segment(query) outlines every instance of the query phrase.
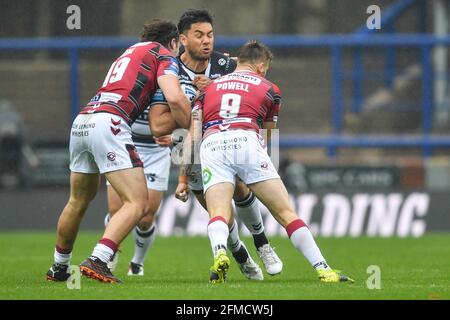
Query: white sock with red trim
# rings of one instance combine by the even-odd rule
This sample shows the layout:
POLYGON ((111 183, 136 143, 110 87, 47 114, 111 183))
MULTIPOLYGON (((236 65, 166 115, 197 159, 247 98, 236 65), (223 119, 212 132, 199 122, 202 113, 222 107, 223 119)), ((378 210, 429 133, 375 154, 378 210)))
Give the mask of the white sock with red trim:
POLYGON ((296 249, 301 252, 310 263, 315 270, 324 269, 330 269, 325 259, 322 255, 310 231, 306 225, 301 219, 297 219, 290 223, 286 228, 287 233, 291 241, 296 249))
POLYGON ((209 221, 207 229, 208 236, 210 240, 212 250, 215 257, 218 250, 221 249, 227 249, 227 241, 229 234, 229 229, 226 221, 223 217, 217 216, 209 221))
POLYGON ((54 262, 60 264, 66 265, 70 265, 70 261, 72 256, 72 252, 71 254, 72 249, 63 249, 57 245, 55 246, 54 257, 54 262))
POLYGON ((102 262, 106 263, 110 261, 112 257, 118 249, 118 244, 117 244, 113 241, 107 238, 102 238, 97 244, 94 249, 91 255, 91 257, 97 258, 101 260, 102 262))

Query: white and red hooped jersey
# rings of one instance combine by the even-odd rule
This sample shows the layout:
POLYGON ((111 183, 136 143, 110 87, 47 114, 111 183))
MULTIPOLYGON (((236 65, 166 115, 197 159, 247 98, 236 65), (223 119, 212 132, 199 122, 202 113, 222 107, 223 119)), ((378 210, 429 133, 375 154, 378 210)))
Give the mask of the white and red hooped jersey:
POLYGON ((157 42, 140 42, 130 47, 118 58, 113 63, 110 68, 102 86, 97 93, 79 114, 85 114, 103 112, 111 113, 122 117, 130 125, 141 115, 148 106, 157 88, 157 78, 161 76, 170 74, 178 77, 178 64, 176 59, 170 51, 157 42))
POLYGON ((204 138, 214 131, 223 131, 229 129, 236 129, 253 130, 258 132, 264 122, 276 122, 281 104, 281 97, 279 88, 274 84, 253 72, 247 71, 237 71, 214 80, 196 100, 193 107, 203 109, 203 129, 205 132, 204 138))

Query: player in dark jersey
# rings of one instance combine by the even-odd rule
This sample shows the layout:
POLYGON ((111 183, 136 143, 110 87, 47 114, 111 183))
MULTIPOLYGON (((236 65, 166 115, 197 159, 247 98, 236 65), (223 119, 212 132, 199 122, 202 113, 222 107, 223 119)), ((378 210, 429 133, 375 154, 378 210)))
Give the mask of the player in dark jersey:
POLYGON ((292 208, 289 200, 288 193, 263 145, 259 132, 260 128, 275 129, 281 102, 281 96, 278 87, 264 78, 273 56, 269 49, 259 41, 250 41, 239 50, 238 65, 235 72, 214 80, 196 100, 192 111, 191 132, 201 139, 203 130, 203 140, 200 147, 200 156, 203 175, 203 184, 208 211, 211 219, 208 224, 208 234, 214 256, 214 263, 211 268, 210 283, 221 283, 225 281, 230 261, 226 254, 228 236, 229 232, 228 223, 232 217, 232 210, 230 205, 234 192, 237 176, 245 183, 270 211, 273 216, 286 230, 295 248, 303 254, 317 272, 320 280, 324 282, 354 281, 330 268, 321 253, 305 223, 300 219, 292 208))
POLYGON ((130 126, 147 107, 157 87, 161 88, 167 99, 173 116, 180 127, 189 127, 191 106, 181 89, 178 79, 178 64, 172 53, 160 44, 145 40, 130 47, 118 58, 114 61, 101 87, 93 98, 74 120, 70 137, 70 199, 59 217, 54 263, 47 274, 47 280, 64 281, 69 277, 67 272, 74 244, 82 218, 91 200, 95 197, 99 184, 100 174, 104 174, 124 203, 108 223, 102 238, 95 247, 91 256, 80 264, 80 270, 86 276, 105 282, 121 282, 108 270, 107 263, 117 250, 118 246, 148 210, 149 205, 145 178, 141 161, 132 140, 130 126))
MULTIPOLYGON (((180 40, 183 45, 184 49, 177 58, 179 63, 180 82, 188 99, 193 100, 197 92, 203 90, 211 81, 231 72, 236 68, 236 61, 221 53, 213 51, 214 38, 211 14, 204 10, 189 10, 182 15, 178 24, 180 35, 180 40)), ((265 233, 258 201, 243 183, 239 183, 234 198, 238 215, 252 234, 257 251, 269 275, 274 275, 280 273, 282 269, 282 262, 270 245, 265 233)), ((261 269, 253 260, 244 244, 239 238, 238 228, 236 223, 233 219, 230 223, 230 248, 242 272, 248 279, 263 280, 263 275, 261 269)), ((200 164, 183 168, 175 197, 187 202, 188 189, 192 190, 199 202, 206 208, 203 193, 202 177, 200 164)), ((151 122, 165 122, 161 116, 151 117, 151 122)), ((169 130, 175 129, 174 124, 169 130)), ((153 113, 158 109, 152 108, 153 113)))

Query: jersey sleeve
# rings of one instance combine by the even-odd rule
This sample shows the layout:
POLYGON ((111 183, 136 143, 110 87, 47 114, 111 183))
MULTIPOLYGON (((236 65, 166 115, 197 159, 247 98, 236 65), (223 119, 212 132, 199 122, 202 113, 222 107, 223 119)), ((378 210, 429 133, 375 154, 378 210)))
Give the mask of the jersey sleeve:
POLYGON ((163 104, 167 105, 168 103, 164 95, 164 94, 160 88, 158 88, 151 99, 150 104, 149 103, 150 108, 154 105, 159 104, 163 104))
POLYGON ((162 55, 158 57, 159 63, 157 73, 157 77, 159 77, 165 75, 174 75, 178 77, 179 73, 179 69, 178 64, 176 58, 170 55, 162 55))
POLYGON ((263 120, 266 122, 275 122, 275 124, 278 120, 278 116, 281 106, 281 94, 280 90, 277 86, 273 84, 269 90, 268 92, 268 96, 270 96, 270 106, 267 113, 266 118, 263 120))

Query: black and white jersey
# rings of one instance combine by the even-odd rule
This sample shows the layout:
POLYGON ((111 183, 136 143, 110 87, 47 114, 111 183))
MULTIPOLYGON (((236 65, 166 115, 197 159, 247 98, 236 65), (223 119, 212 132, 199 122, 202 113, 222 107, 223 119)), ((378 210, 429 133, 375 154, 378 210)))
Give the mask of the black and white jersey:
POLYGON ((149 123, 149 109, 152 105, 157 104, 167 104, 167 103, 161 89, 158 88, 151 99, 150 105, 136 120, 131 126, 132 134, 133 141, 136 146, 141 147, 145 147, 155 149, 152 151, 160 151, 166 147, 161 147, 156 143, 150 130, 149 123))
POLYGON ((192 102, 195 97, 196 92, 197 88, 192 83, 195 76, 204 74, 205 75, 212 80, 213 80, 222 76, 230 73, 234 71, 237 65, 236 61, 230 58, 219 52, 214 51, 211 56, 207 68, 202 72, 196 72, 188 68, 181 60, 181 55, 177 57, 178 62, 179 66, 179 78, 182 88, 188 99, 192 102))
MULTIPOLYGON (((236 61, 228 57, 221 53, 214 51, 211 56, 207 68, 202 72, 195 72, 188 68, 181 60, 180 56, 177 57, 179 68, 179 80, 183 91, 191 103, 194 100, 197 89, 192 83, 195 76, 203 74, 213 80, 234 71, 237 65, 236 61)), ((131 127, 133 140, 136 146, 142 147, 155 148, 155 152, 161 148, 156 144, 150 131, 148 120, 148 108, 138 118, 131 127)), ((155 104, 168 104, 161 89, 157 89, 151 100, 149 108, 155 104)))

